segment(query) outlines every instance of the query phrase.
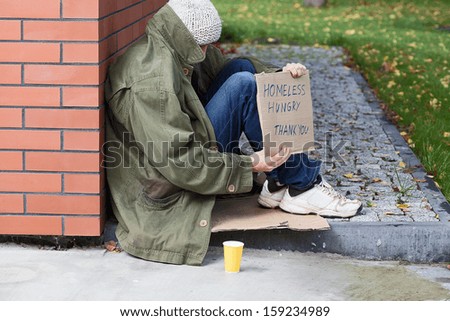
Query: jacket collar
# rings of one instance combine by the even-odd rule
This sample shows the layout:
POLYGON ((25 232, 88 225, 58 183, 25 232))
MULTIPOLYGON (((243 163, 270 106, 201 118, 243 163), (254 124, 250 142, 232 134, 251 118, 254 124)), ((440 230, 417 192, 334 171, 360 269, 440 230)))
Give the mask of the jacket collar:
POLYGON ((147 24, 146 33, 148 37, 154 27, 156 28, 163 38, 166 43, 176 52, 182 63, 186 63, 191 65, 203 61, 205 57, 200 47, 182 21, 169 5, 167 4, 163 6, 147 24))

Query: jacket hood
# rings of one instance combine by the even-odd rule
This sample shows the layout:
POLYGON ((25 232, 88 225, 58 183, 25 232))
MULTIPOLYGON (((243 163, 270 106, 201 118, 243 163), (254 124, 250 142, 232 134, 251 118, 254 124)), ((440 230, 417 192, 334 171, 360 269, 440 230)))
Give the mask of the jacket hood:
POLYGON ((146 33, 148 37, 154 28, 156 28, 170 48, 174 50, 182 62, 192 65, 203 61, 205 57, 200 47, 196 42, 193 36, 178 16, 170 6, 166 3, 147 24, 146 33))

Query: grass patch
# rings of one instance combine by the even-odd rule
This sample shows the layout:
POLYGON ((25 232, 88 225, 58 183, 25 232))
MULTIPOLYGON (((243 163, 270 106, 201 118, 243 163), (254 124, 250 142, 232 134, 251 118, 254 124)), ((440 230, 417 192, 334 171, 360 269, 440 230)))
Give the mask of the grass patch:
POLYGON ((434 176, 447 199, 450 200, 450 113, 449 94, 450 72, 449 68, 450 52, 450 1, 425 0, 405 1, 345 0, 330 0, 327 7, 321 9, 304 7, 301 0, 296 1, 280 0, 213 0, 224 22, 223 41, 250 42, 275 39, 284 44, 335 46, 341 46, 349 50, 355 65, 365 76, 379 98, 384 102, 386 112, 399 127, 405 139, 421 160, 428 173, 434 176))

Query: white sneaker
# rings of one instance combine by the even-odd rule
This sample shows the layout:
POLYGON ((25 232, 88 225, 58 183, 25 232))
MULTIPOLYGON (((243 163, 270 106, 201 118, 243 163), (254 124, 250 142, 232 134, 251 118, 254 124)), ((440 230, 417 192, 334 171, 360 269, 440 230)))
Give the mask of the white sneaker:
POLYGON ((258 203, 262 206, 268 208, 275 208, 279 206, 288 187, 284 187, 277 191, 273 193, 270 192, 268 188, 268 181, 266 180, 263 185, 263 188, 258 198, 258 203))
POLYGON ((279 206, 285 211, 297 214, 304 214, 315 213, 321 216, 330 217, 337 217, 346 218, 354 216, 358 211, 361 206, 361 202, 357 200, 351 200, 340 194, 336 191, 322 178, 321 182, 305 192, 295 197, 290 196, 289 192, 286 192, 279 206))

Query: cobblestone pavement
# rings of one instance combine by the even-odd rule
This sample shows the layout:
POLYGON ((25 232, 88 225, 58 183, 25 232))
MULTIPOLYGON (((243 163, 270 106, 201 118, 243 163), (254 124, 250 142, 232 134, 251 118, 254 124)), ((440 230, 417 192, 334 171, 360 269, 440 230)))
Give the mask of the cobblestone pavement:
POLYGON ((343 64, 344 52, 341 48, 320 48, 289 46, 257 46, 253 45, 237 47, 238 55, 250 55, 282 67, 289 62, 301 62, 310 70, 314 114, 315 138, 320 148, 310 154, 324 160, 322 173, 327 181, 339 191, 350 198, 356 198, 362 201, 364 208, 360 214, 350 219, 351 222, 439 222, 439 216, 433 210, 426 196, 420 186, 423 180, 414 177, 412 173, 419 168, 421 164, 412 166, 409 159, 403 159, 399 151, 395 149, 392 139, 386 134, 380 121, 380 116, 383 112, 379 107, 375 109, 370 105, 360 86, 354 78, 355 73, 343 64))

